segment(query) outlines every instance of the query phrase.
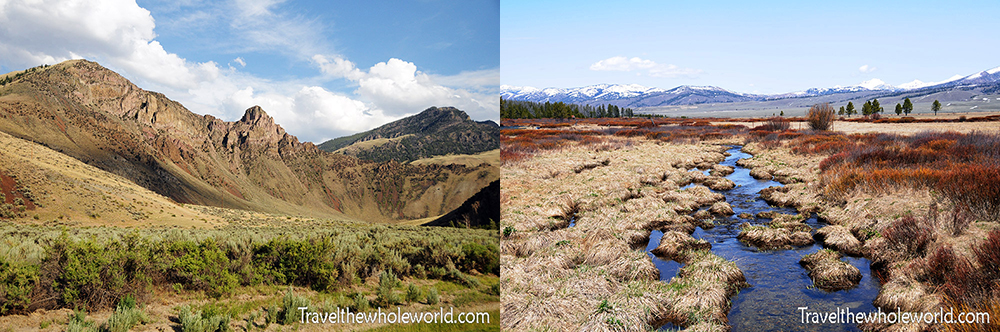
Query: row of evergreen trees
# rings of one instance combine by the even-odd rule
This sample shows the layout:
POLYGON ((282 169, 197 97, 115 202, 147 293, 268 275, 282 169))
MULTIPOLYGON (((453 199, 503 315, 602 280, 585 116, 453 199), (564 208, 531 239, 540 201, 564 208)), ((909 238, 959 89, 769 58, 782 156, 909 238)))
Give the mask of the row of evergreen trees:
POLYGON ((587 105, 568 104, 561 102, 552 103, 550 102, 540 103, 527 101, 507 100, 501 97, 500 104, 501 119, 532 118, 589 118, 634 117, 636 113, 630 108, 623 108, 612 104, 595 106, 587 105))
MULTIPOLYGON (((869 116, 882 113, 884 110, 877 98, 866 102, 862 107, 861 112, 863 116, 869 116)), ((897 103, 895 107, 895 113, 898 115, 908 115, 913 111, 914 107, 909 98, 905 98, 902 104, 897 103)), ((858 110, 854 106, 853 102, 849 102, 846 106, 841 106, 837 114, 850 116, 858 113, 858 110)), ((941 108, 941 103, 936 99, 932 105, 932 110, 936 114, 941 108)))

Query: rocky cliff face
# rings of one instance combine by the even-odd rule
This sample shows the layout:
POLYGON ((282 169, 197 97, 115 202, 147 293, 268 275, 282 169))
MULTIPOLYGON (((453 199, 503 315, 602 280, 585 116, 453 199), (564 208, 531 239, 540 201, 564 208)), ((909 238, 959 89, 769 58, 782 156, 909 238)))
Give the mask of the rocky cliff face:
POLYGON ((20 138, 33 141, 125 178, 177 202, 309 215, 341 215, 368 220, 427 217, 450 211, 498 176, 496 170, 471 168, 463 169, 374 163, 324 152, 311 143, 303 143, 282 128, 259 106, 250 107, 239 121, 227 122, 209 115, 197 115, 159 93, 142 90, 121 76, 93 62, 74 60, 33 72, 0 88, 0 130, 20 138), (433 175, 433 182, 424 180, 433 175))

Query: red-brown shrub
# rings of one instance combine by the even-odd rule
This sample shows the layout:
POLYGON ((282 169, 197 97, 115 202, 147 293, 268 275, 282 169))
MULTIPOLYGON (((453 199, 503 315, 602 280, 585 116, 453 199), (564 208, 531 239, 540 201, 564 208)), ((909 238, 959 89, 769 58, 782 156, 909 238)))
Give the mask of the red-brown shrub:
POLYGON ((980 271, 984 272, 984 277, 989 280, 996 281, 1000 280, 1000 230, 994 228, 980 244, 972 247, 975 258, 980 265, 980 271))
POLYGON ((835 115, 835 113, 832 107, 829 103, 823 103, 819 104, 815 104, 809 109, 807 117, 810 128, 814 130, 828 130, 831 128, 835 115))
POLYGON ((964 164, 956 164, 941 179, 937 187, 953 201, 969 208, 981 218, 995 220, 1000 219, 1000 183, 1000 165, 964 164))
POLYGON ((647 129, 623 129, 625 130, 621 130, 614 133, 615 136, 632 137, 640 136, 644 136, 650 133, 651 132, 647 129))
POLYGON ((902 254, 909 257, 916 258, 924 256, 927 247, 933 240, 933 230, 924 220, 915 218, 911 216, 904 216, 894 222, 881 233, 891 245, 902 249, 902 254))

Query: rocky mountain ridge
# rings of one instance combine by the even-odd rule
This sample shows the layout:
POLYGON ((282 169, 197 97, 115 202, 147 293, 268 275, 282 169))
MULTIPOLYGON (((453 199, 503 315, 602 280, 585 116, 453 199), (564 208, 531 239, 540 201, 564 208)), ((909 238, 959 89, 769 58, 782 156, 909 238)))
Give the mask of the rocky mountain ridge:
POLYGON ((311 143, 304 143, 286 132, 259 106, 250 107, 239 121, 227 122, 209 115, 197 115, 159 93, 142 90, 118 74, 90 61, 72 60, 27 74, 0 88, 0 130, 18 138, 38 143, 111 173, 117 174, 176 202, 303 215, 339 216, 367 220, 422 218, 442 214, 455 208, 498 176, 496 168, 430 165, 417 166, 394 163, 376 163, 324 152, 311 143))

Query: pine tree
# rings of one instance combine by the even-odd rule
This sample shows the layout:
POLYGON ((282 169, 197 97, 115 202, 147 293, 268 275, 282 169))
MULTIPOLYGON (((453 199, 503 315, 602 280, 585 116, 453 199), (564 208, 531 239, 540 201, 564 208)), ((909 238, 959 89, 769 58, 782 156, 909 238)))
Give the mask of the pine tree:
POLYGON ((838 112, 838 115, 842 116, 845 115, 845 107, 843 106, 841 106, 838 112))
POLYGON ((898 116, 902 114, 903 112, 903 108, 898 102, 895 107, 895 112, 897 115, 898 116))
POLYGON ((866 117, 870 116, 872 113, 872 104, 870 101, 866 101, 862 108, 862 115, 866 117))
POLYGON ((853 102, 849 102, 846 109, 847 115, 850 116, 854 114, 857 114, 857 110, 856 110, 854 105, 853 102))
POLYGON ((913 109, 913 105, 909 98, 905 98, 905 99, 902 105, 903 112, 908 115, 908 114, 912 112, 913 109))
POLYGON ((784 116, 784 112, 782 110, 780 113, 780 116, 784 117, 782 116, 784 116))
POLYGON ((873 114, 876 113, 883 113, 884 109, 880 105, 878 100, 877 99, 873 99, 871 106, 871 111, 873 114))
POLYGON ((935 100, 932 105, 932 110, 935 114, 935 117, 937 113, 941 108, 941 103, 937 100, 935 100))

